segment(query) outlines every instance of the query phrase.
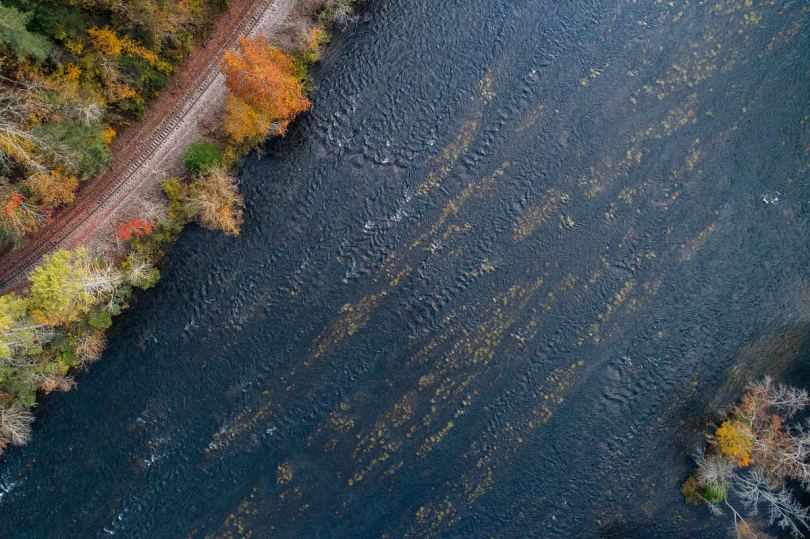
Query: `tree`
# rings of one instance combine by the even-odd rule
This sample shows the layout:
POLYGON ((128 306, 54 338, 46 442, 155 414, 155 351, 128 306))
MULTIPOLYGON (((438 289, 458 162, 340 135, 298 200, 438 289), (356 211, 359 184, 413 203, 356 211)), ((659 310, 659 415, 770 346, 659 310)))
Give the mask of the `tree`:
POLYGON ((64 162, 69 171, 83 179, 87 179, 101 172, 106 169, 112 157, 109 145, 105 140, 104 129, 102 125, 98 124, 85 125, 77 122, 57 122, 39 126, 33 131, 43 148, 47 148, 52 161, 64 162))
POLYGON ((75 176, 64 174, 55 170, 37 171, 25 180, 25 185, 33 198, 42 206, 46 208, 52 209, 64 204, 72 202, 75 198, 75 193, 78 186, 78 180, 75 176))
POLYGON ((762 508, 767 510, 768 524, 778 526, 798 538, 810 531, 810 512, 794 494, 790 481, 796 481, 810 493, 810 433, 806 424, 795 420, 796 414, 810 406, 810 394, 803 390, 775 384, 768 378, 760 382, 750 385, 737 405, 730 410, 729 417, 716 430, 714 435, 707 435, 708 449, 699 451, 695 459, 698 470, 683 484, 682 491, 688 502, 698 500, 708 503, 713 512, 721 513, 724 507, 732 512, 738 533, 754 533, 741 514, 728 499, 728 493, 733 493, 753 516, 762 508))
POLYGON ((353 13, 353 4, 354 0, 326 0, 318 11, 317 18, 325 24, 333 23, 345 26, 354 19, 353 13))
POLYGON ((116 33, 108 28, 103 28, 91 27, 87 32, 90 42, 92 46, 105 54, 115 57, 119 56, 123 49, 122 41, 117 37, 116 33))
POLYGON ((14 330, 18 324, 18 320, 25 316, 27 309, 26 303, 15 295, 11 294, 0 296, 0 359, 6 359, 11 357, 14 347, 15 340, 14 330))
POLYGON ((209 142, 203 141, 190 145, 184 155, 184 163, 189 170, 199 175, 204 175, 221 161, 221 155, 219 149, 213 144, 209 142))
POLYGON ((0 450, 8 444, 19 445, 25 444, 30 438, 33 417, 29 410, 24 407, 13 404, 0 405, 0 450))
POLYGON ((56 391, 67 392, 74 388, 76 384, 75 380, 71 377, 58 372, 38 371, 34 373, 33 381, 36 385, 37 389, 47 394, 56 391))
POLYGON ((242 219, 243 198, 237 192, 234 178, 223 167, 217 167, 210 171, 206 177, 198 179, 191 183, 184 204, 185 211, 203 226, 210 229, 218 229, 230 235, 238 235, 242 219))
POLYGON ((50 341, 55 336, 53 330, 45 325, 34 321, 28 315, 28 300, 11 293, 0 296, 0 366, 10 366, 17 367, 29 365, 33 362, 33 357, 42 351, 44 345, 50 341))
POLYGON ((123 283, 123 277, 117 269, 109 263, 101 262, 94 258, 86 248, 80 248, 74 251, 60 250, 44 257, 43 263, 30 274, 29 279, 31 285, 30 310, 34 319, 42 323, 54 326, 69 323, 88 313, 93 306, 104 301, 111 301, 117 288, 123 283))
POLYGON ((101 355, 106 345, 106 338, 103 331, 92 331, 79 336, 78 342, 76 348, 76 354, 81 365, 87 365, 97 360, 101 355))
POLYGON ((787 488, 773 489, 759 472, 755 471, 746 476, 738 474, 734 477, 734 490, 752 514, 757 514, 761 505, 768 509, 768 523, 780 527, 796 537, 804 537, 803 530, 810 530, 810 514, 807 508, 802 505, 787 488))
POLYGON ((29 57, 41 62, 47 58, 51 48, 51 44, 44 36, 28 31, 26 27, 31 17, 30 13, 24 13, 12 7, 7 7, 0 4, 0 41, 14 51, 18 60, 21 61, 29 57))
POLYGON ((150 259, 136 252, 130 252, 121 265, 126 281, 131 285, 145 290, 155 285, 160 280, 160 272, 154 265, 150 259))
POLYGON ((26 342, 30 340, 26 322, 25 322, 27 311, 27 302, 14 294, 7 294, 0 297, 0 360, 8 360, 25 345, 26 342))
POLYGON ((226 97, 224 113, 224 129, 227 135, 236 143, 241 143, 246 140, 256 139, 264 137, 268 134, 273 123, 273 118, 267 113, 255 109, 237 96, 231 94, 226 97))
POLYGON ((42 214, 36 206, 29 203, 24 195, 16 191, 12 191, 5 197, 0 194, 0 229, 10 232, 17 237, 21 237, 28 233, 38 230, 40 224, 46 221, 46 216, 42 214))
POLYGON ((751 461, 751 452, 753 445, 753 435, 748 425, 740 421, 725 420, 716 431, 716 435, 721 453, 726 456, 731 458, 738 466, 745 467, 749 465, 751 461))
POLYGON ((73 321, 90 309, 94 302, 93 296, 85 288, 83 283, 92 277, 86 267, 86 259, 89 255, 85 249, 74 251, 60 250, 44 257, 43 263, 30 274, 29 279, 31 286, 31 300, 30 309, 35 319, 43 323, 55 326, 73 321))
POLYGON ((30 130, 28 123, 29 119, 33 117, 43 117, 48 115, 50 107, 42 102, 37 96, 41 89, 38 84, 33 83, 19 84, 12 88, 4 88, 0 95, 0 169, 11 169, 17 164, 27 170, 44 170, 45 166, 40 161, 40 148, 48 148, 44 141, 30 130))
MULTIPOLYGON (((256 38, 240 38, 239 51, 226 51, 223 57, 223 70, 228 88, 232 94, 255 111, 257 115, 269 117, 274 126, 271 130, 276 134, 282 135, 291 121, 299 114, 309 109, 310 103, 306 97, 292 57, 277 47, 272 46, 263 35, 256 38)), ((241 119, 229 115, 241 110, 232 103, 231 109, 226 110, 225 126, 232 126, 241 119)))

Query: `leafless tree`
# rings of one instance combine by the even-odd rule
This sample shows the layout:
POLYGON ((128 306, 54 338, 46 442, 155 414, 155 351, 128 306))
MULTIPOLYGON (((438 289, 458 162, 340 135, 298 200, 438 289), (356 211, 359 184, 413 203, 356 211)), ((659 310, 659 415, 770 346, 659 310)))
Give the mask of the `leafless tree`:
POLYGON ((92 296, 98 302, 113 301, 116 291, 124 282, 124 274, 116 265, 107 260, 92 256, 88 251, 82 254, 82 263, 86 271, 87 277, 82 280, 82 286, 86 292, 92 296))
POLYGON ((728 487, 733 477, 734 471, 734 463, 729 459, 717 454, 706 455, 703 450, 699 450, 693 457, 697 465, 697 477, 699 484, 703 485, 708 484, 718 484, 724 487, 728 487))
POLYGON ((85 366, 95 361, 101 356, 106 344, 106 338, 103 331, 95 331, 82 336, 77 346, 76 353, 83 366, 85 366))
POLYGON ((33 420, 33 416, 29 410, 19 405, 2 405, 0 408, 0 441, 17 445, 23 445, 29 440, 31 432, 31 424, 33 420))
POLYGON ((353 14, 353 0, 334 0, 332 8, 333 19, 335 23, 346 26, 356 18, 353 14))
MULTIPOLYGON (((45 344, 51 341, 55 335, 55 329, 45 324, 35 323, 27 320, 18 320, 14 325, 4 330, 0 330, 0 342, 7 346, 12 356, 25 350, 45 344)), ((2 359, 0 359, 0 364, 2 364, 2 359)))
POLYGON ((6 82, 13 82, 13 85, 4 85, 0 90, 0 164, 10 168, 15 162, 27 168, 37 169, 44 168, 37 158, 35 150, 42 145, 43 141, 26 128, 26 118, 31 112, 31 105, 32 101, 29 97, 28 90, 23 83, 1 77, 6 82))
POLYGON ((787 488, 783 488, 777 491, 770 490, 768 482, 756 469, 746 474, 736 473, 732 485, 732 489, 752 514, 756 514, 762 506, 767 507, 769 524, 775 524, 795 537, 805 537, 805 531, 810 531, 810 514, 807 509, 801 505, 787 488))
POLYGON ((38 389, 46 393, 49 393, 56 390, 65 392, 69 391, 75 387, 76 383, 72 377, 55 373, 34 373, 34 380, 38 389))
POLYGON ((750 384, 746 395, 750 398, 760 401, 763 406, 767 408, 771 408, 781 412, 787 417, 793 416, 794 414, 810 405, 810 395, 806 390, 793 387, 782 384, 777 384, 769 377, 765 377, 762 381, 750 384))

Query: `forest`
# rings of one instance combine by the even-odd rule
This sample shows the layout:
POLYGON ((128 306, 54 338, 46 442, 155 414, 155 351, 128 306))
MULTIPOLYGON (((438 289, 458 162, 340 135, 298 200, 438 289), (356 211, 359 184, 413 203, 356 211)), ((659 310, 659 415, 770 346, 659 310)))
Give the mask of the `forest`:
POLYGON ((73 201, 79 184, 104 171, 111 160, 111 144, 120 130, 141 117, 149 101, 155 98, 193 45, 194 38, 204 32, 217 13, 224 8, 224 0, 139 0, 124 2, 112 0, 13 0, 0 6, 0 120, 0 242, 13 244, 39 229, 58 206, 73 201))
MULTIPOLYGON (((87 248, 53 251, 29 276, 26 290, 0 296, 0 453, 6 445, 26 443, 38 394, 75 387, 73 373, 100 358, 113 317, 126 308, 135 288, 148 289, 160 279, 156 265, 167 247, 191 221, 235 236, 240 230, 243 204, 232 169, 239 159, 267 137, 283 135, 293 118, 309 109, 307 67, 319 60, 321 48, 329 42, 327 28, 335 22, 347 22, 351 16, 350 0, 325 0, 304 8, 305 24, 297 28, 286 51, 264 37, 240 39, 238 49, 224 53, 221 63, 228 91, 218 133, 185 149, 185 174, 170 176, 162 183, 166 203, 152 215, 139 217, 118 226, 115 240, 126 247, 117 258, 99 256, 87 248)), ((112 157, 112 142, 121 130, 138 121, 201 36, 207 32, 227 3, 223 0, 11 0, 0 7, 0 250, 12 248, 43 227, 58 208, 73 201, 81 184, 104 172, 112 157)))

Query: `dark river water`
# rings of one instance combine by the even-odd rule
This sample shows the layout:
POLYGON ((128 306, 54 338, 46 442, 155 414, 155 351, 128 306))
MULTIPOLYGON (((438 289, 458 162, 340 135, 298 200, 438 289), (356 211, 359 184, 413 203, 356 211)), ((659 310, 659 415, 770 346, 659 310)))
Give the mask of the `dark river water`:
POLYGON ((13 538, 348 537, 726 537, 730 521, 683 504, 678 490, 707 417, 737 397, 746 383, 767 373, 808 385, 810 298, 810 4, 802 1, 720 0, 371 0, 358 23, 336 37, 317 73, 312 110, 288 135, 244 162, 239 173, 248 204, 243 234, 234 240, 193 227, 171 251, 161 282, 116 322, 104 360, 80 376, 77 391, 47 397, 39 408, 33 443, 7 452, 0 464, 0 535, 13 538))

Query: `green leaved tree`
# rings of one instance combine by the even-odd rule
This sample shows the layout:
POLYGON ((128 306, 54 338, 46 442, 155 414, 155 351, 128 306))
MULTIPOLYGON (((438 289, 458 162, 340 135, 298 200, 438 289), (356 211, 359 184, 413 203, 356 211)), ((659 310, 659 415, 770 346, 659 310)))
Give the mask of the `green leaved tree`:
POLYGON ((49 325, 59 325, 69 323, 88 313, 96 304, 113 299, 116 291, 123 283, 121 272, 108 263, 99 262, 86 248, 80 248, 73 251, 61 250, 45 257, 42 264, 29 275, 31 289, 29 311, 35 321, 49 325))
POLYGON ((14 8, 0 5, 0 41, 12 50, 20 61, 29 56, 41 62, 47 58, 51 48, 51 43, 44 36, 28 31, 26 26, 29 21, 31 14, 20 11, 14 8))

